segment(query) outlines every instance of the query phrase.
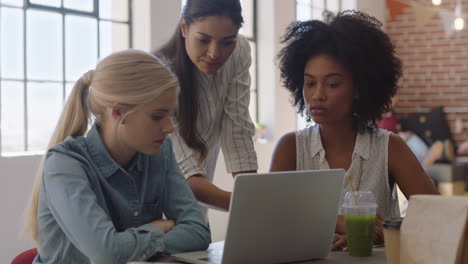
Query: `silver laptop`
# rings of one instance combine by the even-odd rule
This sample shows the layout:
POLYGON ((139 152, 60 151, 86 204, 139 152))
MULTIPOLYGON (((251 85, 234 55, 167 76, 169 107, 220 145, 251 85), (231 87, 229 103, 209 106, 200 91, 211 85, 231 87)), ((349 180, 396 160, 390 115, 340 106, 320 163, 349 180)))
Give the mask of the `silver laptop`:
POLYGON ((247 174, 239 175, 235 178, 225 243, 213 243, 207 251, 173 254, 175 259, 190 263, 221 263, 225 264, 274 263, 295 262, 307 260, 325 258, 330 252, 344 177, 345 171, 341 169, 331 170, 277 172, 261 174, 247 174))

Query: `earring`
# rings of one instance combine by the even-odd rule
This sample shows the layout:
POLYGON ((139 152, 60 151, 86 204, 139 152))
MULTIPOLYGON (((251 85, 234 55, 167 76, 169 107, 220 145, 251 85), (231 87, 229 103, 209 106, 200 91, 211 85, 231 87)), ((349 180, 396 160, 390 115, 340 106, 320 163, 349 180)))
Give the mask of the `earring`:
POLYGON ((354 119, 355 118, 360 118, 360 116, 357 112, 357 110, 359 102, 358 98, 355 97, 353 100, 352 107, 352 111, 354 119))

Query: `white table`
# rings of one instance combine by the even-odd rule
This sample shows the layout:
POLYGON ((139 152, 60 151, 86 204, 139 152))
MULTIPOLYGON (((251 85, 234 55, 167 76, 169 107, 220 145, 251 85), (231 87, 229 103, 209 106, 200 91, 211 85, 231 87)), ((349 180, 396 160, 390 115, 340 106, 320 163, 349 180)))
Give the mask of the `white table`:
MULTIPOLYGON (((385 249, 383 248, 375 248, 373 251, 373 255, 369 257, 351 257, 347 252, 335 251, 330 252, 330 255, 326 259, 300 262, 297 263, 304 264, 363 264, 385 264, 386 260, 385 249)), ((131 264, 145 264, 152 263, 156 264, 157 263, 161 264, 166 263, 184 263, 180 262, 174 260, 169 257, 160 259, 156 262, 131 262, 131 264)))

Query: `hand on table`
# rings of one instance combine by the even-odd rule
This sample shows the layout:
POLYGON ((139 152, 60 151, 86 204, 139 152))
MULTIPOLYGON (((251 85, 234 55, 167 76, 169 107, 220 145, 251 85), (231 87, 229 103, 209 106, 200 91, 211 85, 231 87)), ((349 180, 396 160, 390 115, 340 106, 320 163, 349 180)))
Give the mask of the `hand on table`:
POLYGON ((383 221, 383 217, 381 214, 377 213, 375 222, 374 237, 374 245, 380 245, 384 244, 384 239, 382 223, 383 221))
POLYGON ((166 233, 170 231, 175 225, 175 221, 173 220, 157 220, 150 223, 154 225, 155 225, 162 229, 164 233, 166 233))
POLYGON ((345 234, 341 234, 335 233, 333 237, 332 247, 332 251, 348 251, 347 243, 346 240, 346 236, 345 234))

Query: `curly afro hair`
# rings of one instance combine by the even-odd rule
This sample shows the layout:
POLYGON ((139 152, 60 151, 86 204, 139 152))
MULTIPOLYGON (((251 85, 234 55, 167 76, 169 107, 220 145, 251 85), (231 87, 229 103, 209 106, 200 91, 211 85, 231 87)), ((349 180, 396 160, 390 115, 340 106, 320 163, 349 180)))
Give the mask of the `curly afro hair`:
POLYGON ((402 74, 401 61, 395 56, 395 49, 387 34, 381 30, 382 24, 376 19, 364 13, 355 11, 345 11, 340 13, 329 24, 316 20, 301 22, 294 22, 287 30, 281 42, 287 45, 278 54, 283 85, 292 93, 293 102, 299 113, 304 114, 305 103, 302 92, 305 66, 309 59, 319 55, 327 55, 334 58, 350 71, 353 81, 353 87, 358 90, 360 97, 353 104, 354 127, 360 131, 375 129, 377 120, 386 112, 390 110, 391 104, 391 97, 395 95, 397 88, 397 83, 402 74))

